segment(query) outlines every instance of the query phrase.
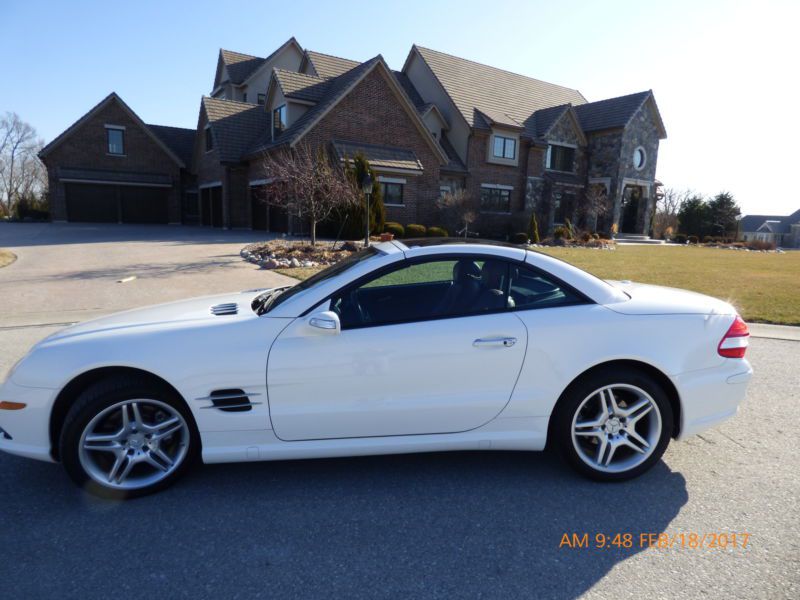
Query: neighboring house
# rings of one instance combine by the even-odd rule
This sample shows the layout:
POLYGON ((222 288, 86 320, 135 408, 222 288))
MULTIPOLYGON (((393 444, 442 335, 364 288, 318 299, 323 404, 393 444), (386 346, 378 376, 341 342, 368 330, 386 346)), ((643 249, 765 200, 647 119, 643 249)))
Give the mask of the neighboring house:
POLYGON ((759 241, 772 242, 781 247, 790 248, 800 248, 800 209, 790 215, 784 216, 748 215, 742 218, 739 224, 739 237, 744 241, 759 241))
POLYGON ((363 63, 302 49, 293 37, 265 58, 220 50, 211 96, 202 98, 191 164, 197 187, 186 186, 180 220, 222 227, 297 230, 301 222, 266 206, 263 200, 270 179, 262 164, 265 154, 303 144, 322 147, 341 162, 360 152, 366 156, 383 185, 388 219, 405 223, 441 224, 436 203, 441 194, 463 188, 479 200, 481 208, 477 229, 483 235, 502 236, 526 229, 532 211, 536 211, 542 235, 569 221, 589 229, 609 231, 615 223, 621 233, 648 233, 655 200, 655 173, 659 142, 667 136, 651 91, 590 103, 576 90, 526 77, 414 45, 401 71, 392 71, 380 55, 363 63))
POLYGON ((145 124, 116 93, 111 93, 65 131, 42 149, 39 155, 48 170, 51 218, 55 221, 113 222, 118 223, 173 223, 190 222, 183 218, 185 207, 197 204, 191 195, 187 197, 193 178, 189 171, 195 134, 195 130, 145 124))

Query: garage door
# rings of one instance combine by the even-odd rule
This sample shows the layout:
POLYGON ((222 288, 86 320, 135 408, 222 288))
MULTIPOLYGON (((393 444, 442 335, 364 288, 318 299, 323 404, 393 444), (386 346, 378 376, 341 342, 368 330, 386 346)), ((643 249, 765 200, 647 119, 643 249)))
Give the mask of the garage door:
POLYGON ((132 186, 66 183, 65 187, 66 193, 67 217, 69 221, 86 222, 160 223, 168 223, 168 202, 169 188, 132 186))

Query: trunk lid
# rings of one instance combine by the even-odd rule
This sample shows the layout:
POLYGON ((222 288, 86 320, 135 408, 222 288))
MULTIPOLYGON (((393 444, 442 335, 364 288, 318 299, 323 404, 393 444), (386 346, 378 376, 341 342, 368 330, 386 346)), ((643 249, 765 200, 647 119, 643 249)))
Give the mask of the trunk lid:
POLYGON ((682 289, 624 281, 608 281, 608 283, 627 294, 629 299, 621 302, 611 303, 604 305, 608 308, 622 314, 636 315, 659 314, 737 314, 736 309, 728 302, 706 295, 682 289))

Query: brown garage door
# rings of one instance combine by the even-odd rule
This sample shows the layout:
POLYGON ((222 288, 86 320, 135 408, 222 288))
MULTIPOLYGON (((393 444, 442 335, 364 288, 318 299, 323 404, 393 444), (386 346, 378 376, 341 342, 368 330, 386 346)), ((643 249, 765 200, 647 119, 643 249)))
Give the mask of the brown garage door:
POLYGON ((67 217, 69 221, 86 222, 160 223, 168 223, 168 188, 132 186, 66 183, 65 187, 66 193, 67 217))

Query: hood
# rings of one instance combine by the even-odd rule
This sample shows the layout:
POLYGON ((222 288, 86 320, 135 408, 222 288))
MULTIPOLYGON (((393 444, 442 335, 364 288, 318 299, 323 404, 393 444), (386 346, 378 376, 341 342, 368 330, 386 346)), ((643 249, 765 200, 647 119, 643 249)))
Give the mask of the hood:
POLYGON ((608 304, 605 306, 619 313, 636 315, 659 314, 737 314, 736 309, 729 303, 713 297, 698 293, 681 289, 624 281, 608 281, 608 283, 626 293, 629 299, 621 302, 608 304))
POLYGON ((259 294, 267 290, 250 290, 242 292, 200 297, 120 312, 67 327, 47 338, 44 342, 52 341, 80 335, 117 331, 134 328, 165 327, 172 325, 191 324, 201 325, 207 322, 228 322, 258 317, 251 308, 251 302, 259 294), (233 305, 224 307, 223 314, 212 314, 212 307, 220 307, 220 305, 233 305), (230 309, 235 306, 236 312, 232 314, 230 309))

